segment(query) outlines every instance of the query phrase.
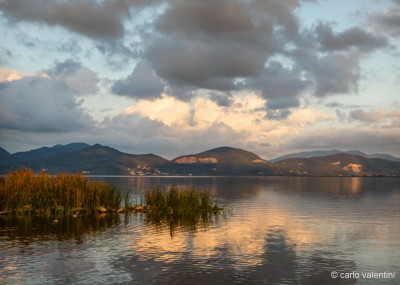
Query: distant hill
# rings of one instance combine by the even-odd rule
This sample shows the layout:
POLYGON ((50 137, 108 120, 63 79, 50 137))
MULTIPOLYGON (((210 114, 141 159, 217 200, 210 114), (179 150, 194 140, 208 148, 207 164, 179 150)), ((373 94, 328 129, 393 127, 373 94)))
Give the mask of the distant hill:
POLYGON ((272 174, 271 163, 261 158, 255 154, 245 150, 229 147, 220 147, 214 149, 208 150, 200 153, 180 156, 174 159, 167 165, 163 167, 164 171, 172 174, 213 175, 265 175, 272 174))
MULTIPOLYGON (((100 175, 271 175, 294 176, 400 176, 400 162, 386 159, 365 157, 370 156, 357 150, 346 153, 337 150, 308 152, 293 155, 301 155, 310 157, 288 158, 271 163, 251 152, 245 150, 229 147, 221 147, 194 154, 180 156, 170 161, 155 154, 128 154, 113 148, 97 144, 92 146, 80 143, 65 145, 57 145, 51 148, 45 147, 30 151, 11 154, 4 150, 0 149, 0 156, 4 157, 0 166, 0 173, 4 174, 13 169, 19 169, 25 167, 38 171, 47 171, 51 173, 67 172, 72 173, 82 172, 87 174, 100 175), (14 162, 8 159, 13 156, 14 162), (3 163, 8 160, 8 164, 3 163), (333 152, 334 154, 326 155, 333 152)), ((387 155, 377 154, 375 156, 387 157, 387 155)))
POLYGON ((379 158, 394 161, 400 162, 400 158, 398 158, 388 154, 367 154, 358 150, 343 151, 339 150, 327 150, 329 151, 322 150, 318 150, 316 151, 312 151, 293 153, 278 157, 269 161, 273 162, 277 162, 285 159, 292 158, 305 158, 316 157, 327 156, 341 153, 345 153, 349 154, 356 155, 368 158, 379 158))
POLYGON ((377 176, 381 175, 386 176, 400 176, 400 162, 393 161, 377 158, 368 158, 361 156, 344 153, 330 155, 306 158, 291 158, 279 161, 274 163, 274 175, 290 175, 313 176, 377 176))
POLYGON ((14 164, 34 159, 41 158, 51 157, 59 154, 68 153, 86 148, 91 146, 85 143, 69 143, 71 144, 61 145, 59 144, 52 147, 43 147, 35 149, 28 151, 14 153, 3 159, 1 165, 7 165, 14 164))
MULTIPOLYGON (((79 172, 84 172, 88 174, 110 175, 114 174, 116 175, 139 174, 150 173, 155 166, 166 164, 168 160, 154 154, 136 155, 124 153, 109 147, 97 144, 77 151, 57 155, 49 157, 45 157, 29 160, 12 165, 11 168, 14 169, 25 167, 31 168, 35 171, 40 171, 45 169, 49 172, 53 173, 64 172, 74 173, 79 172)), ((3 169, 3 173, 10 169, 3 169)))

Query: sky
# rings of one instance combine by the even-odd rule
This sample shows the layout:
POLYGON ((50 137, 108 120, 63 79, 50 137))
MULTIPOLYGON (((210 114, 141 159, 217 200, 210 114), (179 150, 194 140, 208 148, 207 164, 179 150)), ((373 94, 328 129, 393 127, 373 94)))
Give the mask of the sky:
POLYGON ((154 153, 170 159, 180 155, 199 152, 221 146, 229 146, 249 150, 268 160, 291 152, 334 149, 349 150, 357 149, 369 153, 387 153, 400 157, 400 0, 198 0, 194 1, 176 0, 0 0, 0 141, 0 146, 12 153, 41 147, 74 142, 99 143, 130 153, 154 153))

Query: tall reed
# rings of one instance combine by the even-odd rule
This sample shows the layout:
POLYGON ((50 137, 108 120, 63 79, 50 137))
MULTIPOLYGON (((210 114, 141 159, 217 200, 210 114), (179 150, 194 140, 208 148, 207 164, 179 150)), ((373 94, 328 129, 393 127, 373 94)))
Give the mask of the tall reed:
POLYGON ((73 209, 79 208, 83 211, 92 212, 96 212, 99 206, 112 210, 118 209, 125 198, 119 190, 114 186, 107 185, 103 182, 89 182, 85 176, 81 174, 64 174, 52 175, 42 172, 36 175, 32 170, 26 169, 16 170, 11 172, 0 179, 0 211, 11 213, 41 213, 46 214, 57 213, 68 213, 73 209))
POLYGON ((158 187, 144 193, 144 200, 146 211, 145 222, 158 226, 168 226, 172 237, 174 231, 179 228, 193 230, 199 226, 205 228, 210 224, 217 222, 219 214, 226 214, 225 208, 221 207, 216 200, 214 200, 208 192, 203 191, 199 191, 192 187, 180 189, 174 185, 169 188, 158 187))

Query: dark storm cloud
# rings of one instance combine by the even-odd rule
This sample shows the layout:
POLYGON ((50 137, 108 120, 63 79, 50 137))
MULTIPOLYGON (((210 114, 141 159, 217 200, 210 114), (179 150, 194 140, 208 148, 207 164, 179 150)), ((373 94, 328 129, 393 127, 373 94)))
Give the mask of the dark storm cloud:
POLYGON ((149 67, 147 63, 143 62, 139 62, 135 67, 132 73, 124 79, 119 80, 112 86, 111 91, 116 94, 135 98, 152 99, 156 98, 160 96, 164 88, 164 86, 160 79, 156 76, 153 69, 149 67))
POLYGON ((334 33, 331 25, 321 22, 317 25, 315 30, 321 45, 321 49, 325 51, 345 50, 352 48, 356 48, 363 51, 371 51, 378 48, 385 47, 387 44, 387 39, 381 36, 378 36, 366 31, 359 27, 354 27, 339 33, 334 33))
POLYGON ((95 93, 99 90, 97 85, 100 81, 96 73, 81 65, 81 63, 70 59, 63 62, 56 62, 54 67, 43 71, 52 78, 56 79, 64 83, 72 90, 73 90, 75 95, 87 95, 95 93))
POLYGON ((71 91, 66 85, 55 80, 51 80, 37 77, 27 77, 20 80, 16 80, 5 84, 0 90, 0 129, 17 130, 35 132, 64 132, 84 130, 90 128, 94 123, 91 117, 86 114, 80 105, 72 95, 71 91))
POLYGON ((129 11, 123 1, 111 1, 79 0, 62 1, 42 0, 5 0, 0 3, 0 10, 13 21, 23 21, 40 23, 44 23, 53 26, 62 26, 74 32, 87 36, 100 39, 114 39, 121 38, 124 32, 123 23, 123 19, 129 16, 129 11))

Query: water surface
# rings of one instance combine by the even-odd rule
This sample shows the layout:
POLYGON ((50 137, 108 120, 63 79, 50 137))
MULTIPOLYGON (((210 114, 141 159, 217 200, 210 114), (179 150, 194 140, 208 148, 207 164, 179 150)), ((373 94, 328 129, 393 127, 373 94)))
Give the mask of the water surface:
POLYGON ((395 178, 315 178, 293 177, 92 177, 93 180, 103 180, 117 185, 131 193, 133 199, 140 198, 140 193, 157 185, 175 184, 179 186, 194 185, 200 189, 208 191, 219 200, 232 208, 232 214, 214 220, 207 225, 201 225, 190 228, 178 229, 171 236, 171 229, 166 226, 155 226, 147 221, 144 214, 128 215, 108 215, 92 217, 64 218, 57 225, 50 219, 34 217, 0 217, 0 284, 400 284, 400 180, 395 178), (341 273, 396 273, 396 278, 374 279, 358 278, 331 278, 332 270, 341 273))

